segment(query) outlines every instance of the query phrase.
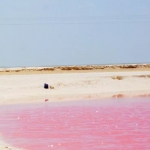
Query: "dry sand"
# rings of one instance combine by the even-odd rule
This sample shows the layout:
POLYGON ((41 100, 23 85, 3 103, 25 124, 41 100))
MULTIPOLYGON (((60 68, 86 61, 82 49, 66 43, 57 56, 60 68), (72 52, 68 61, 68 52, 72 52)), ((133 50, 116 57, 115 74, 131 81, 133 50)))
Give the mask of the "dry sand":
MULTIPOLYGON (((123 97, 146 96, 150 96, 150 65, 122 65, 120 66, 78 66, 80 67, 74 66, 70 66, 74 68, 65 67, 43 68, 11 68, 0 69, 0 105, 10 104, 25 103, 41 102, 45 103, 45 99, 48 99, 48 102, 70 100, 76 100, 97 99, 114 97, 117 98, 123 97), (55 89, 44 89, 43 87, 44 83, 47 83, 51 86, 55 89)), ((0 143, 0 150, 8 149, 6 146, 0 143)))
POLYGON ((25 103, 40 102, 44 102, 46 98, 50 101, 75 100, 98 99, 108 97, 138 96, 140 95, 142 96, 146 95, 149 96, 150 92, 150 65, 129 65, 107 66, 78 66, 46 68, 9 68, 0 70, 0 105, 5 104, 25 103), (55 89, 49 89, 45 90, 43 87, 44 83, 48 83, 51 86, 55 89), (80 68, 82 70, 76 70, 80 68))
POLYGON ((150 64, 127 64, 125 65, 96 65, 78 66, 68 66, 50 67, 31 67, 25 68, 27 67, 19 68, 0 68, 0 75, 18 75, 25 74, 23 75, 32 74, 52 74, 73 73, 82 73, 105 72, 123 72, 140 71, 150 71, 150 64))

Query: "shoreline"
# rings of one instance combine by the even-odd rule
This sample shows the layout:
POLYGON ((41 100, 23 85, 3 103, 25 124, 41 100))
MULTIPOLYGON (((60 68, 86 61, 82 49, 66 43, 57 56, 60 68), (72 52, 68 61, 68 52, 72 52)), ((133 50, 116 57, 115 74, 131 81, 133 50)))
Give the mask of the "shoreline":
POLYGON ((78 97, 80 98, 61 98, 57 99, 59 98, 48 99, 48 100, 49 101, 45 102, 45 99, 38 99, 34 101, 33 99, 29 101, 25 101, 19 102, 20 101, 13 103, 15 102, 11 102, 0 104, 0 106, 6 106, 10 105, 8 106, 15 105, 27 105, 47 103, 61 103, 65 102, 78 101, 83 101, 102 100, 119 99, 117 100, 124 98, 122 99, 130 98, 128 99, 132 98, 130 99, 139 98, 150 98, 150 91, 135 91, 137 92, 133 91, 135 92, 129 92, 113 93, 109 93, 101 94, 100 96, 96 97, 92 96, 88 97, 88 96, 84 98, 85 99, 78 97))
POLYGON ((4 142, 0 140, 0 150, 20 150, 20 149, 12 147, 7 143, 4 142))
POLYGON ((117 72, 97 72, 79 73, 78 71, 74 73, 66 73, 44 74, 26 74, 18 75, 20 74, 12 75, 4 75, 0 76, 0 105, 19 104, 39 102, 45 102, 45 99, 48 99, 49 102, 57 101, 84 100, 111 98, 134 97, 141 96, 143 97, 150 96, 150 71, 139 71, 117 72), (46 83, 50 86, 55 89, 44 89, 43 84, 46 83))
MULTIPOLYGON (((62 102, 80 100, 95 100, 115 98, 115 99, 126 98, 146 97, 150 97, 150 65, 141 65, 130 65, 104 66, 100 66, 96 68, 95 67, 91 68, 86 66, 76 66, 74 69, 66 68, 66 66, 61 68, 59 67, 51 69, 51 68, 42 68, 37 67, 31 68, 0 68, 0 104, 1 106, 17 104, 44 103, 49 102, 49 103, 58 102, 62 102), (43 84, 47 83, 55 89, 44 89, 43 84)), ((6 143, 0 142, 0 149, 3 150, 9 150, 7 149, 18 150, 15 148, 13 148, 6 143)))

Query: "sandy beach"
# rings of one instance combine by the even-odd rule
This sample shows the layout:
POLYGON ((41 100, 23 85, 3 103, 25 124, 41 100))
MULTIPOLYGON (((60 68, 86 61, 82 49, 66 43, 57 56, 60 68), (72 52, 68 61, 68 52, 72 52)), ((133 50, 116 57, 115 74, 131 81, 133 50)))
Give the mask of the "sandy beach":
MULTIPOLYGON (((45 100, 47 100, 46 102, 78 100, 85 100, 89 99, 93 100, 112 97, 114 98, 129 97, 144 96, 142 97, 150 96, 150 64, 144 65, 138 65, 104 66, 92 66, 66 67, 36 68, 0 68, 0 105, 24 103, 30 103, 41 102, 45 103, 45 100), (47 83, 52 88, 46 89, 43 88, 44 83, 47 83)), ((5 145, 0 143, 0 150, 9 149, 7 146, 2 146, 5 145)))
POLYGON ((92 66, 94 67, 88 66, 69 67, 37 68, 25 68, 27 69, 19 68, 6 68, 0 70, 0 105, 7 104, 27 103, 38 102, 45 102, 45 99, 48 99, 49 102, 53 101, 72 100, 77 100, 96 99, 112 97, 119 97, 130 96, 128 97, 137 96, 149 96, 150 92, 150 65, 126 65, 122 66, 92 66), (45 89, 43 88, 44 83, 48 84, 53 88, 45 89), (77 70, 77 68, 80 69, 82 70, 77 70))

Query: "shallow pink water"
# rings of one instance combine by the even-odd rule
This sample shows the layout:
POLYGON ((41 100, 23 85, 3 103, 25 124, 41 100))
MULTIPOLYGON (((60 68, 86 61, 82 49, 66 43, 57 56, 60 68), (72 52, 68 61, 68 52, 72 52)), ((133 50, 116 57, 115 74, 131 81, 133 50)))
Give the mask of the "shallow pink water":
POLYGON ((0 108, 0 131, 5 141, 6 141, 12 144, 12 146, 29 150, 47 150, 51 149, 60 150, 134 150, 150 150, 150 99, 120 99, 116 100, 112 99, 110 100, 106 100, 77 102, 49 103, 38 104, 18 106, 4 106, 0 108))

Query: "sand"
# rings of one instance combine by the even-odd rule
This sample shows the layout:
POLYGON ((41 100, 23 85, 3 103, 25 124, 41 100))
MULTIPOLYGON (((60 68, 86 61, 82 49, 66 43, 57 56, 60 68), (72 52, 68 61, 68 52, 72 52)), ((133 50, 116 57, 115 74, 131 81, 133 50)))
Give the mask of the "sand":
MULTIPOLYGON (((73 69, 60 67, 54 68, 9 68, 0 68, 0 105, 24 103, 28 103, 41 102, 45 103, 54 102, 58 101, 58 102, 74 100, 101 99, 113 97, 114 98, 127 97, 146 96, 150 96, 150 65, 131 65, 125 66, 124 67, 112 66, 103 67, 101 66, 96 69, 96 68, 89 66, 79 67, 80 70, 77 70, 78 68, 73 69), (49 85, 54 88, 44 89, 43 87, 44 83, 50 84, 49 85)), ((6 145, 0 143, 0 150, 8 149, 6 145)))
MULTIPOLYGON (((102 71, 98 69, 93 71, 94 70, 83 70, 68 70, 56 70, 58 69, 52 71, 47 68, 33 68, 31 72, 31 68, 27 68, 20 71, 15 72, 18 68, 7 69, 3 69, 0 74, 0 105, 10 104, 25 103, 41 102, 45 102, 45 99, 48 99, 48 102, 68 100, 76 100, 97 99, 111 97, 122 97, 129 96, 127 97, 140 96, 138 95, 145 96, 149 96, 150 92, 150 75, 149 64, 148 67, 132 68, 132 71, 129 71, 131 68, 127 71, 125 70, 128 68, 120 68, 120 71, 111 68, 107 68, 102 71), (55 88, 53 89, 44 89, 43 87, 44 83, 46 83, 55 88), (143 71, 139 70, 143 68, 143 71)), ((116 68, 116 66, 113 67, 116 68)))
POLYGON ((19 150, 19 149, 11 147, 12 146, 7 146, 10 145, 5 143, 1 141, 0 142, 0 150, 19 150))
POLYGON ((23 75, 32 74, 52 74, 73 73, 82 73, 105 72, 118 72, 123 71, 123 72, 140 71, 150 71, 150 64, 127 64, 125 65, 96 65, 78 66, 67 66, 49 67, 35 67, 11 68, 0 68, 0 75, 18 75, 25 74, 23 75))

